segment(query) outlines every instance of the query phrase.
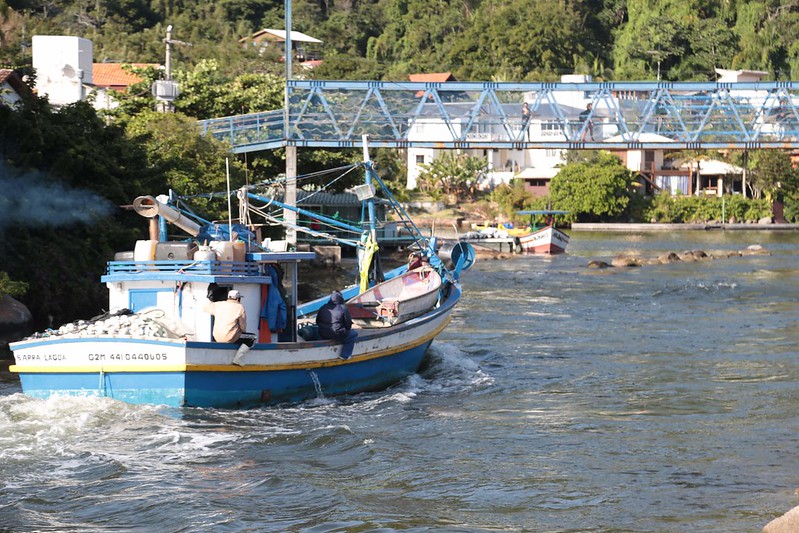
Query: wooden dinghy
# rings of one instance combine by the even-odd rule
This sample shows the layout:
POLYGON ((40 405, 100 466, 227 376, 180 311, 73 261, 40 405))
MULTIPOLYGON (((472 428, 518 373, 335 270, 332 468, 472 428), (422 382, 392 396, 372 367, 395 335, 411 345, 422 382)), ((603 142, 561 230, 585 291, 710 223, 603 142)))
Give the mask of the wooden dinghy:
POLYGON ((347 305, 354 324, 368 328, 393 326, 424 314, 434 307, 438 301, 442 282, 441 276, 431 266, 425 266, 408 271, 402 275, 379 284, 348 301, 347 305))

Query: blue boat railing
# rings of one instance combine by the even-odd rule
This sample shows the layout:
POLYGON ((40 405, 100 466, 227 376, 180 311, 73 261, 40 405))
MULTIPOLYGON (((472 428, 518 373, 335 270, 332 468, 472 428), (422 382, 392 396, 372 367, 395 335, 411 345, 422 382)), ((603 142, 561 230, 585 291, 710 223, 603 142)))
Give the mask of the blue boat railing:
POLYGON ((149 275, 156 273, 185 273, 230 276, 255 276, 260 275, 258 265, 247 262, 200 260, 156 260, 152 261, 108 261, 108 275, 145 273, 149 275))

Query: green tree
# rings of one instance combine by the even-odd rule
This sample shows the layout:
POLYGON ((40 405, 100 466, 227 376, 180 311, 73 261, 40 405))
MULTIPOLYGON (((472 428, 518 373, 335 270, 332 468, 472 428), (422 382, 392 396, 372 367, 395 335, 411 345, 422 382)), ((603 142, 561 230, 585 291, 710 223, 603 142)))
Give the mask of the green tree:
POLYGON ((115 125, 107 126, 87 103, 79 103, 54 112, 44 99, 27 100, 19 111, 0 106, 0 186, 13 193, 0 197, 0 269, 12 279, 27 284, 28 290, 20 299, 33 312, 38 328, 91 316, 107 304, 107 293, 98 281, 107 261, 118 251, 125 249, 146 232, 146 227, 138 216, 117 207, 130 204, 133 198, 148 191, 160 177, 149 172, 141 147, 125 137, 123 129, 115 125))
POLYGON ((6 272, 0 272, 0 297, 4 295, 9 295, 16 298, 24 295, 28 288, 28 283, 12 280, 6 272))
POLYGON ((192 70, 178 70, 175 75, 180 87, 180 94, 175 101, 176 109, 189 116, 199 119, 205 119, 282 109, 284 105, 284 78, 268 73, 252 73, 242 74, 232 78, 221 69, 218 61, 210 59, 201 61, 192 70))
POLYGON ((460 79, 509 81, 514 80, 529 80, 556 79, 562 72, 572 72, 576 64, 590 61, 590 53, 585 47, 591 40, 583 25, 581 14, 575 10, 572 4, 558 0, 513 0, 509 2, 498 0, 487 0, 478 7, 471 22, 464 30, 453 33, 450 40, 449 62, 460 79))
POLYGON ((733 57, 732 68, 745 68, 769 71, 775 79, 794 79, 799 73, 799 48, 796 44, 799 40, 799 5, 789 0, 771 0, 760 2, 738 2, 734 29, 739 41, 739 52, 733 57))
POLYGON ((749 178, 748 185, 751 189, 753 198, 764 198, 770 201, 779 196, 781 188, 791 192, 797 188, 797 171, 793 167, 789 153, 778 150, 754 150, 749 152, 748 163, 749 178))
MULTIPOLYGON (((231 188, 235 189, 244 183, 244 175, 242 167, 235 158, 231 158, 228 147, 211 137, 201 135, 194 120, 179 113, 159 113, 152 111, 139 114, 128 122, 126 132, 128 138, 133 143, 146 149, 148 165, 162 177, 165 188, 174 190, 180 195, 199 195, 226 190, 226 159, 228 160, 231 174, 231 188)), ((209 214, 221 216, 222 212, 226 207, 226 202, 219 202, 209 214)), ((169 190, 151 191, 151 194, 163 194, 169 190)), ((211 209, 204 201, 201 207, 211 209)))
POLYGON ((469 14, 465 12, 463 3, 448 0, 388 0, 385 9, 385 18, 389 21, 381 35, 373 38, 368 45, 368 59, 388 66, 387 79, 407 79, 407 74, 423 72, 443 72, 452 67, 441 59, 446 57, 450 39, 457 37, 468 27, 469 14))
POLYGON ((501 212, 506 218, 514 221, 519 220, 516 212, 527 208, 534 203, 536 199, 532 194, 525 186, 523 180, 514 180, 509 184, 502 184, 498 186, 491 192, 490 199, 499 206, 501 212))
POLYGON ((550 182, 550 194, 553 206, 560 209, 569 211, 575 219, 582 222, 611 221, 618 219, 624 212, 629 202, 629 191, 634 176, 621 162, 617 157, 604 152, 599 152, 594 160, 567 164, 550 182))
POLYGON ((466 154, 447 151, 435 158, 430 164, 422 165, 423 169, 419 176, 420 189, 427 192, 435 198, 445 197, 456 202, 473 196, 476 184, 487 168, 487 164, 484 159, 466 155, 466 154))
POLYGON ((640 0, 633 0, 628 3, 629 22, 619 29, 614 49, 614 63, 616 77, 623 79, 654 79, 659 76, 663 79, 671 79, 671 68, 681 60, 687 49, 687 29, 682 22, 670 15, 668 2, 659 2, 655 9, 651 9, 651 4, 640 0))

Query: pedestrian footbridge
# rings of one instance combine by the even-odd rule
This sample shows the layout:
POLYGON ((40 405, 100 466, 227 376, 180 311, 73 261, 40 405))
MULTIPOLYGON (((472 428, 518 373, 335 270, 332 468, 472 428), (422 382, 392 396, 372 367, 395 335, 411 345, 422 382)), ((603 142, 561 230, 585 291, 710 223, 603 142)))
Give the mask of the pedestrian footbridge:
POLYGON ((202 131, 230 144, 236 154, 290 146, 316 148, 359 148, 367 135, 369 147, 424 147, 444 149, 707 149, 799 149, 799 82, 622 82, 548 83, 327 81, 290 80, 287 84, 287 109, 200 121, 202 131), (522 103, 528 102, 530 118, 522 118, 522 103))

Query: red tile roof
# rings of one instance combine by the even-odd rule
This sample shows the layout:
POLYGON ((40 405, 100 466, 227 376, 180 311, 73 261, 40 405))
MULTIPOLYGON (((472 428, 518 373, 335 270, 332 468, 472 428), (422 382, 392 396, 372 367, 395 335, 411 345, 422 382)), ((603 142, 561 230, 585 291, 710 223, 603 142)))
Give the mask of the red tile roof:
MULTIPOLYGON (((123 63, 94 63, 92 69, 93 84, 97 87, 102 87, 116 89, 123 89, 129 86, 142 81, 142 78, 122 68, 123 63)), ((155 64, 131 63, 130 65, 137 68, 158 67, 159 65, 155 64)))
POLYGON ((450 72, 445 72, 441 73, 413 74, 409 75, 409 80, 412 82, 439 82, 456 81, 450 72))

